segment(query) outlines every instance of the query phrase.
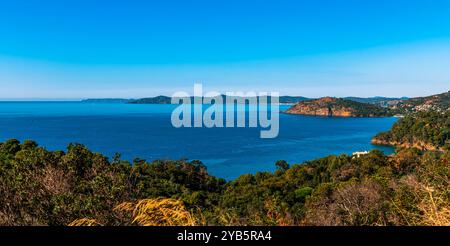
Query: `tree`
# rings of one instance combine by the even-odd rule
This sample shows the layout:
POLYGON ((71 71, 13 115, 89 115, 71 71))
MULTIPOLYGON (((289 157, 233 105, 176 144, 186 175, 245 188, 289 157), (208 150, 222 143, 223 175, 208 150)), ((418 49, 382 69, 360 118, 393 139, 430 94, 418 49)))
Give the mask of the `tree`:
POLYGON ((290 167, 288 163, 284 160, 280 160, 276 162, 275 165, 277 168, 277 170, 284 172, 288 170, 290 167))

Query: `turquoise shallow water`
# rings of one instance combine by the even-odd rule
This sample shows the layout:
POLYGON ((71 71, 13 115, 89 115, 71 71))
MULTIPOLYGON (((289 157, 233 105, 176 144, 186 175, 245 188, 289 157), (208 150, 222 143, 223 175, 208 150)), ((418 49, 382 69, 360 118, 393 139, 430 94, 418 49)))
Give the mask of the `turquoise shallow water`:
MULTIPOLYGON (((117 152, 121 153, 123 158, 130 160, 136 157, 149 160, 162 159, 177 159, 184 158, 201 160, 207 167, 211 174, 228 179, 232 179, 246 173, 255 173, 259 171, 273 171, 275 161, 283 159, 293 164, 333 154, 349 153, 377 148, 389 153, 392 148, 370 145, 370 138, 378 132, 388 130, 395 122, 396 118, 338 118, 312 117, 280 114, 280 132, 278 137, 273 139, 259 139, 260 128, 172 128, 170 117, 175 105, 142 105, 70 102, 1 102, 0 107, 0 141, 12 138, 21 140, 32 139, 48 149, 53 150, 65 149, 68 143, 75 142, 84 144, 94 151, 99 152, 111 157, 117 152)), ((280 108, 286 109, 287 105, 280 108)))

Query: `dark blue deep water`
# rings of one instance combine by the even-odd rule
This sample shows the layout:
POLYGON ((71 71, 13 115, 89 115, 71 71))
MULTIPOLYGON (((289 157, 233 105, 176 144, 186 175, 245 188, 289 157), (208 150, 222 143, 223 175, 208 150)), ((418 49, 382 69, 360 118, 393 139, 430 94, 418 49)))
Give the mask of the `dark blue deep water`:
MULTIPOLYGON (((125 159, 131 160, 136 157, 149 160, 162 159, 179 159, 184 158, 201 160, 207 167, 211 174, 228 179, 232 179, 246 173, 255 173, 259 171, 273 171, 276 160, 285 160, 292 164, 333 154, 350 153, 378 148, 388 153, 392 152, 392 148, 370 145, 370 138, 379 132, 388 130, 395 122, 396 118, 338 118, 312 117, 280 114, 280 133, 276 139, 259 139, 260 128, 173 128, 170 119, 174 105, 146 105, 64 102, 1 102, 0 107, 0 141, 15 138, 21 140, 31 139, 50 150, 64 150, 70 142, 82 143, 94 151, 112 157, 117 151, 125 159)), ((286 109, 287 105, 280 108, 286 109)))

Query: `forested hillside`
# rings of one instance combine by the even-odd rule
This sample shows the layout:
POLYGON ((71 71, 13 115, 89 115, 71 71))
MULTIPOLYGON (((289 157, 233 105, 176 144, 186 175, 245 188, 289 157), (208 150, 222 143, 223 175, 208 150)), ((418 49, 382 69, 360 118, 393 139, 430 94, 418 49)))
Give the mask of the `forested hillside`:
POLYGON ((198 161, 157 161, 150 163, 137 159, 132 163, 121 160, 118 155, 110 161, 102 155, 93 153, 81 145, 74 144, 69 146, 66 152, 58 151, 48 151, 31 141, 20 143, 16 140, 10 140, 0 145, 0 225, 7 225, 305 225, 450 225, 449 197, 450 193, 448 182, 450 171, 448 151, 437 152, 408 149, 399 150, 394 156, 386 156, 376 150, 358 158, 345 155, 327 157, 292 166, 283 161, 276 162, 278 170, 273 173, 246 174, 231 182, 208 175, 206 168, 198 161))
POLYGON ((390 131, 378 134, 374 138, 372 142, 375 144, 381 144, 408 147, 414 147, 422 149, 439 150, 450 150, 450 111, 443 113, 432 111, 425 111, 412 114, 400 119, 392 128, 390 131))

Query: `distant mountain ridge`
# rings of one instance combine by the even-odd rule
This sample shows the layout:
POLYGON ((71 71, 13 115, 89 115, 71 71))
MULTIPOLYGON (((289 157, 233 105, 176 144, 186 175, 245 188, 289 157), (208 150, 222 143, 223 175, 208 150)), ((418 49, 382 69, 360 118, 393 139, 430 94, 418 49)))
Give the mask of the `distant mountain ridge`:
POLYGON ((152 97, 146 98, 136 99, 138 100, 133 100, 127 103, 134 104, 171 104, 171 97, 161 95, 161 96, 152 97))
POLYGON ((115 98, 105 98, 101 99, 86 99, 81 101, 81 102, 88 103, 128 103, 134 100, 135 99, 131 99, 115 98))
MULTIPOLYGON (((82 102, 95 103, 119 103, 142 104, 171 104, 171 97, 167 96, 160 95, 160 96, 137 99, 112 98, 103 98, 105 99, 98 98, 88 99, 82 100, 82 102)), ((368 103, 386 107, 399 101, 409 99, 405 97, 401 98, 375 97, 363 98, 361 97, 345 97, 344 99, 350 100, 355 102, 368 103)), ((301 96, 279 96, 279 102, 283 104, 294 104, 303 101, 314 100, 317 98, 309 98, 301 96)), ((193 97, 190 98, 193 99, 193 97)))
POLYGON ((378 96, 376 97, 363 98, 361 97, 344 97, 344 99, 362 103, 367 103, 377 105, 383 107, 390 107, 404 100, 410 99, 407 97, 396 98, 388 97, 384 97, 378 96))
MULTIPOLYGON (((82 102, 93 103, 117 103, 140 104, 171 104, 171 97, 160 95, 161 96, 152 97, 137 99, 122 99, 118 98, 116 99, 112 98, 100 99, 90 99, 82 100, 82 102)), ((279 103, 286 104, 294 104, 301 101, 312 100, 309 98, 298 96, 280 96, 279 99, 279 103)), ((191 101, 193 102, 194 97, 191 97, 191 101)), ((223 98, 225 98, 225 95, 222 95, 223 98)))

